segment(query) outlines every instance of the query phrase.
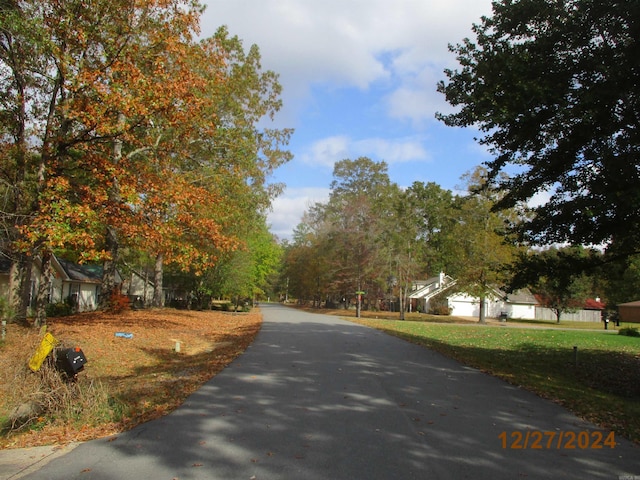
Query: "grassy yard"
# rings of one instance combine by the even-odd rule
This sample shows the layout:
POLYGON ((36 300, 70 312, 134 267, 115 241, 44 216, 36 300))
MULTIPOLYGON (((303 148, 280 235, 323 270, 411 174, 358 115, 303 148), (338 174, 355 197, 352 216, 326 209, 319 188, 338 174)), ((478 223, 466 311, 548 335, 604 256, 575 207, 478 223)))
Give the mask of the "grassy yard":
POLYGON ((404 321, 370 318, 356 319, 349 315, 348 320, 368 325, 437 351, 447 356, 535 392, 541 396, 562 404, 578 415, 640 444, 640 338, 617 335, 613 330, 605 331, 601 324, 590 325, 602 331, 585 331, 578 322, 551 323, 542 328, 502 326, 494 322, 493 326, 461 325, 420 321, 404 321))

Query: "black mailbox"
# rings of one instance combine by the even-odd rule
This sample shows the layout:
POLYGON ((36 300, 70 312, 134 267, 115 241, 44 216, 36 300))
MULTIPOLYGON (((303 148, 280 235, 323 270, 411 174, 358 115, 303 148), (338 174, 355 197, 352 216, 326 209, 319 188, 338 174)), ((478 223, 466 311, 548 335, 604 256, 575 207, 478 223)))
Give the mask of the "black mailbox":
POLYGON ((70 377, 74 376, 83 369, 85 364, 87 361, 83 352, 79 347, 60 349, 56 351, 56 364, 58 368, 66 373, 70 377))

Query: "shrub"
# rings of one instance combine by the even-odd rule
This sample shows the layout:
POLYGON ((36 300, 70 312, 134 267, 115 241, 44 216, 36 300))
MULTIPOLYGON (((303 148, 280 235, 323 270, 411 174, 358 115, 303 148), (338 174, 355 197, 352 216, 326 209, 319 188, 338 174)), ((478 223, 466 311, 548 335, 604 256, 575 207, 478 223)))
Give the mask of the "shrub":
POLYGON ((109 298, 109 312, 118 314, 131 308, 131 303, 129 297, 123 294, 118 290, 114 289, 109 298))
POLYGON ((45 310, 47 317, 59 317, 68 316, 73 314, 73 307, 67 302, 59 302, 52 304, 46 304, 45 310))
POLYGON ((432 305, 430 308, 429 313, 433 315, 448 315, 452 314, 450 309, 447 305, 443 304, 435 304, 437 305, 432 305))
POLYGON ((632 337, 640 337, 640 332, 638 328, 630 327, 623 327, 625 328, 621 328, 618 332, 619 335, 624 335, 632 337))

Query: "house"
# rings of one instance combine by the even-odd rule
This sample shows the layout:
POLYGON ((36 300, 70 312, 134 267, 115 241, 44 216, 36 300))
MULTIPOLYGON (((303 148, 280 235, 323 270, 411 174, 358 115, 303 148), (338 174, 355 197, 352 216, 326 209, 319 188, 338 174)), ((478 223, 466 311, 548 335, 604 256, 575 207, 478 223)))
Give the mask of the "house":
POLYGON ((10 276, 11 262, 7 257, 1 256, 0 259, 0 296, 7 298, 9 296, 10 288, 10 276))
MULTIPOLYGON (((50 298, 50 303, 57 303, 62 302, 69 298, 72 303, 77 309, 80 312, 95 310, 100 302, 101 288, 103 269, 102 265, 88 264, 77 264, 60 258, 54 257, 52 264, 54 268, 54 277, 52 283, 50 298)), ((116 273, 116 284, 122 283, 120 276, 116 273)))
MULTIPOLYGON (((79 312, 95 310, 100 302, 102 275, 103 270, 102 265, 88 264, 81 265, 53 256, 51 262, 52 280, 49 295, 49 303, 61 303, 70 300, 79 312)), ((7 258, 0 262, 0 294, 8 297, 10 286, 10 271, 11 263, 7 258)), ((35 306, 36 293, 39 285, 41 264, 39 260, 35 260, 31 277, 31 307, 35 306)), ((121 285, 122 279, 116 271, 116 283, 121 285)))
MULTIPOLYGON (((467 317, 479 317, 480 311, 480 301, 479 297, 475 297, 463 292, 456 292, 448 296, 447 300, 451 315, 467 317)), ((498 318, 502 312, 506 312, 505 299, 505 294, 497 290, 492 290, 485 299, 484 308, 485 306, 485 317, 494 318, 498 318)))
POLYGON ((422 281, 418 280, 413 282, 412 290, 409 295, 409 304, 410 310, 425 312, 429 312, 431 300, 439 294, 449 289, 455 285, 456 281, 451 277, 442 272, 438 275, 422 281))
MULTIPOLYGON (((410 296, 410 308, 425 312, 429 312, 431 300, 439 294, 448 292, 446 300, 450 314, 455 316, 479 318, 480 314, 480 298, 452 289, 456 284, 456 280, 441 272, 437 277, 432 277, 425 281, 415 281, 410 296)), ((485 318, 499 318, 504 315, 508 318, 536 320, 557 320, 555 312, 551 309, 543 306, 541 302, 527 289, 522 289, 509 294, 497 288, 491 290, 485 299, 485 318)), ((588 299, 582 307, 574 312, 563 312, 560 320, 598 322, 605 307, 598 299, 588 299)), ((636 302, 638 311, 637 318, 640 323, 640 302, 636 302)))
MULTIPOLYGON (((553 309, 542 306, 541 302, 527 288, 508 294, 495 288, 487 297, 485 301, 485 317, 490 318, 498 318, 504 315, 508 318, 527 320, 540 320, 557 321, 557 316, 553 309)), ((598 299, 587 299, 581 307, 572 312, 563 312, 560 320, 591 322, 600 322, 605 305, 598 299)), ((448 302, 452 315, 479 317, 479 311, 480 305, 479 298, 458 292, 448 297, 448 302)))
POLYGON ((640 323, 640 301, 634 301, 632 302, 623 303, 617 305, 620 321, 627 322, 640 323))
POLYGON ((155 285, 153 281, 153 270, 147 269, 140 271, 129 268, 130 273, 124 279, 121 288, 121 292, 129 297, 134 307, 138 308, 151 305, 153 298, 155 285))
POLYGON ((501 313, 505 312, 508 318, 519 319, 535 319, 537 308, 539 308, 539 303, 535 296, 527 289, 521 289, 512 293, 506 294, 506 299, 504 302, 504 307, 501 313))

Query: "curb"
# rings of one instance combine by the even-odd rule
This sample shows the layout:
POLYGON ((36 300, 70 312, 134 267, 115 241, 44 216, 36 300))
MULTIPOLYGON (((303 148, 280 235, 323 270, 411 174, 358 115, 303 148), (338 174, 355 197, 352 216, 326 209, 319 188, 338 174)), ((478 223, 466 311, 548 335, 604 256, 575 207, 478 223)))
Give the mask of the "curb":
POLYGON ((10 449, 0 450, 0 480, 16 480, 39 470, 52 460, 68 453, 74 449, 80 443, 71 443, 63 446, 56 446, 58 445, 15 449, 10 449))

